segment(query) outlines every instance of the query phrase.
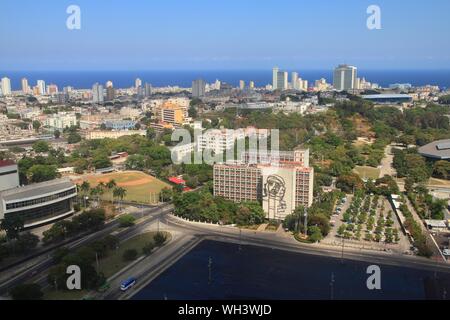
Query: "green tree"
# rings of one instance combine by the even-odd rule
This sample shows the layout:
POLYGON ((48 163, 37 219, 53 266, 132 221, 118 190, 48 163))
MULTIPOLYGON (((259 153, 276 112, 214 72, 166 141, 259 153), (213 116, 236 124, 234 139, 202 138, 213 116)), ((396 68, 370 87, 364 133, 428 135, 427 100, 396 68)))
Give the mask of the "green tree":
POLYGON ((35 183, 47 181, 55 179, 59 176, 56 165, 48 165, 34 164, 27 172, 27 177, 29 181, 35 183))
POLYGON ((160 193, 160 198, 162 202, 167 202, 172 200, 173 196, 173 192, 171 188, 166 188, 168 187, 164 188, 163 188, 160 193))
POLYGON ((41 127, 41 123, 37 120, 34 120, 32 123, 33 128, 35 131, 39 131, 40 127, 41 127))
POLYGON ((54 137, 57 139, 59 139, 61 135, 61 132, 59 130, 55 130, 54 133, 54 137))
POLYGON ((11 240, 20 238, 19 237, 19 233, 23 230, 25 221, 23 217, 19 215, 13 214, 8 214, 10 215, 5 215, 3 219, 0 224, 0 228, 6 232, 7 238, 11 240))
POLYGON ((38 153, 45 153, 49 151, 50 150, 50 146, 49 146, 48 142, 41 140, 34 142, 32 146, 33 150, 38 153))
POLYGON ((72 132, 68 135, 67 140, 68 144, 75 144, 81 141, 82 139, 82 138, 79 134, 75 132, 72 132))
POLYGON ((320 242, 322 239, 323 238, 321 230, 318 226, 311 226, 308 228, 309 240, 312 242, 320 242))
POLYGON ((35 248, 39 242, 39 236, 35 235, 28 232, 20 235, 15 243, 16 251, 23 253, 28 252, 35 248))
POLYGON ((118 222, 119 220, 120 227, 124 228, 133 226, 135 224, 135 220, 137 220, 131 214, 127 214, 119 217, 118 222))
POLYGON ((113 196, 114 198, 118 198, 120 199, 119 206, 123 199, 126 195, 127 194, 127 190, 121 187, 117 187, 113 189, 113 196))
POLYGON ((112 164, 111 160, 109 159, 107 155, 103 154, 99 154, 95 156, 92 161, 92 165, 93 165, 95 169, 101 169, 110 167, 112 164))

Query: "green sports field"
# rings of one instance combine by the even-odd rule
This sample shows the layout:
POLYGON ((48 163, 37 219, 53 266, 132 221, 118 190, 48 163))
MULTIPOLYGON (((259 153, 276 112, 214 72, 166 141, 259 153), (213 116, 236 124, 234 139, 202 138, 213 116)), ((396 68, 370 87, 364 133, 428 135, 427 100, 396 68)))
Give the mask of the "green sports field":
MULTIPOLYGON (((76 181, 79 185, 84 181, 88 181, 92 188, 99 184, 100 182, 107 183, 113 179, 119 187, 123 187, 127 192, 123 200, 133 202, 148 204, 154 204, 158 202, 160 191, 165 188, 172 188, 170 185, 156 178, 139 171, 127 171, 123 172, 117 172, 108 174, 96 175, 92 175, 76 181)), ((112 192, 106 190, 102 197, 105 200, 112 200, 112 192)))

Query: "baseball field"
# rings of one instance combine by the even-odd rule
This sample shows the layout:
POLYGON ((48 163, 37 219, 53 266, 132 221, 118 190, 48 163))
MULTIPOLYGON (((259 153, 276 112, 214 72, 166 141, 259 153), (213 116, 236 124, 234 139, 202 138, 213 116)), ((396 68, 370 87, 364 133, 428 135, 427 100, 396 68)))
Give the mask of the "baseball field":
MULTIPOLYGON (((86 176, 76 181, 77 184, 81 184, 84 181, 89 181, 91 188, 93 188, 102 182, 106 184, 111 180, 115 181, 118 187, 126 188, 126 195, 123 200, 133 202, 149 204, 154 204, 158 202, 160 191, 165 188, 171 188, 170 185, 156 178, 139 171, 126 171, 122 172, 117 172, 99 175, 97 174, 86 176)), ((112 191, 106 189, 101 199, 108 200, 112 200, 112 191)))

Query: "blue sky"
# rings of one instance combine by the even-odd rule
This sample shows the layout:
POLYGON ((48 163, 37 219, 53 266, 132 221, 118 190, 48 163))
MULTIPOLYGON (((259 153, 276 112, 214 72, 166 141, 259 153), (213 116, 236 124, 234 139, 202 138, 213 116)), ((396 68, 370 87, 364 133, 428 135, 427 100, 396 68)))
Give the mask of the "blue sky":
POLYGON ((2 0, 0 15, 0 70, 81 70, 222 69, 265 69, 277 65, 283 68, 314 69, 329 69, 339 63, 349 63, 367 69, 450 69, 450 43, 449 39, 450 23, 450 1, 446 0, 223 0, 107 0, 38 1, 32 0, 2 0), (366 27, 367 7, 372 4, 380 5, 382 15, 382 30, 369 31, 366 27), (66 28, 67 8, 71 3, 81 7, 81 30, 70 31, 66 28))

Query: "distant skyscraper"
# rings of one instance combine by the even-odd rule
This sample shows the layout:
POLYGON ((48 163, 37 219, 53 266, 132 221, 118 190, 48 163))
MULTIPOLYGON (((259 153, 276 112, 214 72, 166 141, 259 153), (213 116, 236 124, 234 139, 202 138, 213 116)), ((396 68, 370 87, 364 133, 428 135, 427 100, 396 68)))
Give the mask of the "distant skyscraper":
POLYGON ((92 101, 95 103, 103 103, 104 101, 103 90, 103 86, 98 83, 95 83, 92 88, 92 101))
POLYGON ((299 77, 297 72, 292 72, 292 76, 290 77, 292 77, 291 81, 292 89, 298 90, 299 88, 299 82, 298 84, 299 77))
POLYGON ((277 84, 278 86, 278 75, 279 69, 278 67, 274 67, 273 70, 273 77, 272 86, 273 90, 277 90, 278 89, 277 84))
POLYGON ((57 85, 53 84, 51 84, 47 86, 47 94, 50 95, 56 95, 54 94, 58 93, 58 89, 57 85))
POLYGON ((111 101, 115 99, 115 90, 113 86, 107 86, 106 91, 106 101, 111 101))
POLYGON ((1 79, 1 83, 2 93, 4 96, 11 95, 11 83, 9 78, 5 77, 1 79))
POLYGON ((214 84, 214 89, 216 90, 220 90, 221 88, 221 80, 220 82, 217 78, 214 84))
POLYGON ((277 76, 277 87, 276 85, 277 90, 287 90, 288 88, 288 73, 284 71, 278 71, 277 76))
POLYGON ((22 91, 24 94, 28 94, 30 90, 28 83, 28 80, 26 78, 22 78, 21 81, 22 91))
POLYGON ((245 81, 244 80, 240 80, 239 82, 239 86, 240 90, 244 90, 245 88, 245 81))
POLYGON ((137 78, 135 81, 135 88, 137 89, 138 87, 142 87, 142 82, 140 78, 137 78))
POLYGON ((345 65, 340 65, 334 70, 333 85, 334 88, 339 91, 356 89, 357 85, 357 67, 347 65, 343 64, 345 65))
POLYGON ((254 86, 254 81, 250 81, 249 83, 249 87, 250 89, 254 89, 255 85, 254 86))
POLYGON ((113 82, 111 81, 107 81, 106 84, 106 88, 113 87, 113 82))
POLYGON ((205 81, 202 79, 197 79, 199 80, 194 80, 192 83, 192 96, 195 97, 201 97, 205 95, 205 91, 206 85, 205 81))
POLYGON ((46 85, 44 80, 37 80, 38 94, 41 95, 45 95, 46 91, 46 85))
POLYGON ((152 85, 149 83, 145 83, 145 97, 150 97, 152 94, 152 85))

